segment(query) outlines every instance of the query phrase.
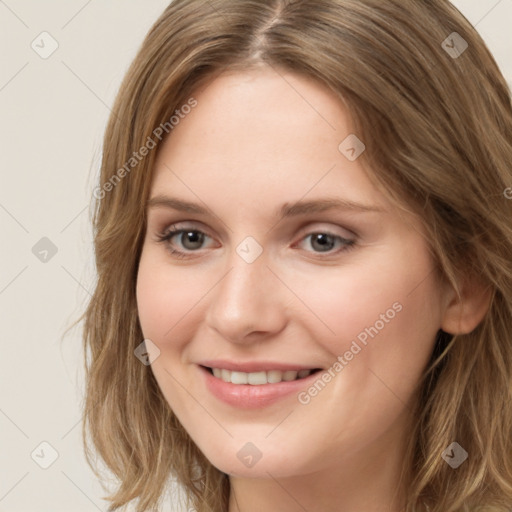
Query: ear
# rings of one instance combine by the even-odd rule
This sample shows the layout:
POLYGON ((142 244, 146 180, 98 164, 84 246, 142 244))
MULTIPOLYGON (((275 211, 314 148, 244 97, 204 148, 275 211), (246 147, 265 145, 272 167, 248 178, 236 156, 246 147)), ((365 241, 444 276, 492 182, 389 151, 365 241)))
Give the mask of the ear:
POLYGON ((473 331, 483 319, 489 308, 492 296, 492 287, 483 283, 478 277, 472 276, 464 279, 460 286, 460 297, 458 297, 456 292, 451 285, 447 297, 447 304, 445 308, 441 326, 442 330, 450 334, 467 334, 473 331))

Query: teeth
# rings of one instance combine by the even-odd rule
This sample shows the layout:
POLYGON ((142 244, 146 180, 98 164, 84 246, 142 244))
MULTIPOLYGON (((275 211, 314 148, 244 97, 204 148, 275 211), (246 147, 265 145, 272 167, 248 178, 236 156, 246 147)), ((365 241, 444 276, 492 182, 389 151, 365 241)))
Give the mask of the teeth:
POLYGON ((212 369, 214 376, 221 379, 226 382, 236 384, 240 384, 261 385, 269 383, 278 383, 284 381, 291 381, 304 378, 308 376, 312 373, 312 370, 288 371, 281 371, 277 370, 263 371, 249 373, 216 368, 212 369))
POLYGON ((275 370, 270 371, 266 372, 267 376, 267 383, 278 383, 282 381, 283 372, 275 370))
POLYGON ((261 372, 256 372, 245 374, 246 376, 247 374, 247 383, 253 385, 259 385, 266 384, 267 382, 267 375, 265 371, 259 371, 261 372))
POLYGON ((248 380, 249 374, 242 372, 232 371, 231 374, 231 383, 236 384, 247 384, 248 380))
POLYGON ((282 377, 284 381, 291 381, 296 379, 298 374, 298 372, 296 371, 286 371, 283 373, 283 377, 282 377))

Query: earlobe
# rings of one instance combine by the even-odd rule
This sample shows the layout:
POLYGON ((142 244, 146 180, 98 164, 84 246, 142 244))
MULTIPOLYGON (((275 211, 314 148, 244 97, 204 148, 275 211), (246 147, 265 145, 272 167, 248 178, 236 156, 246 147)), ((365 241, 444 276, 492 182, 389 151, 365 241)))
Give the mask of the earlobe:
POLYGON ((460 298, 452 287, 451 289, 448 304, 445 309, 441 327, 442 330, 450 334, 457 335, 470 333, 478 326, 485 316, 490 306, 492 297, 492 287, 483 283, 479 278, 473 277, 465 280, 461 287, 461 293, 460 298))

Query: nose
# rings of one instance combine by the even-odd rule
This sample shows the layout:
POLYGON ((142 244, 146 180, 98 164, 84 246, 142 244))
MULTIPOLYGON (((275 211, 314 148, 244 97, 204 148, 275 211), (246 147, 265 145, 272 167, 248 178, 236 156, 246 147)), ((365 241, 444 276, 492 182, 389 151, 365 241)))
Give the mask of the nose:
POLYGON ((276 276, 274 271, 269 268, 265 252, 252 263, 248 263, 234 251, 227 266, 228 270, 220 281, 213 289, 205 319, 208 326, 225 339, 233 343, 242 344, 262 340, 278 333, 285 328, 287 311, 284 302, 286 298, 282 295, 286 292, 283 285, 276 276))

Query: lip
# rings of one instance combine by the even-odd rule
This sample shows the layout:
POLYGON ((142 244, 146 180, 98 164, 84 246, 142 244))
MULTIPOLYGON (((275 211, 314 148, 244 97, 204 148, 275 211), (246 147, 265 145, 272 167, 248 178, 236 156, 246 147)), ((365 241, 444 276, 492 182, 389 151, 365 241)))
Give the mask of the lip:
POLYGON ((296 371, 305 370, 319 369, 319 366, 308 366, 297 364, 290 364, 268 361, 237 362, 226 360, 207 360, 196 363, 200 365, 211 368, 217 368, 248 373, 262 371, 274 370, 287 371, 292 370, 296 371))
MULTIPOLYGON (((321 371, 313 373, 307 377, 298 380, 290 381, 284 381, 277 383, 260 385, 242 384, 235 384, 224 382, 221 378, 214 377, 207 368, 197 365, 203 376, 207 388, 211 394, 221 401, 236 408, 251 409, 262 409, 271 405, 293 394, 297 394, 302 390, 310 386, 314 380, 318 379, 318 375, 321 371)), ((234 368, 232 371, 248 371, 234 368)), ((274 368, 264 367, 267 369, 281 369, 283 365, 279 368, 274 368)), ((294 366, 287 369, 295 370, 298 367, 294 366)), ((217 369, 220 366, 212 366, 217 369)), ((310 369, 302 367, 298 369, 310 369)))

